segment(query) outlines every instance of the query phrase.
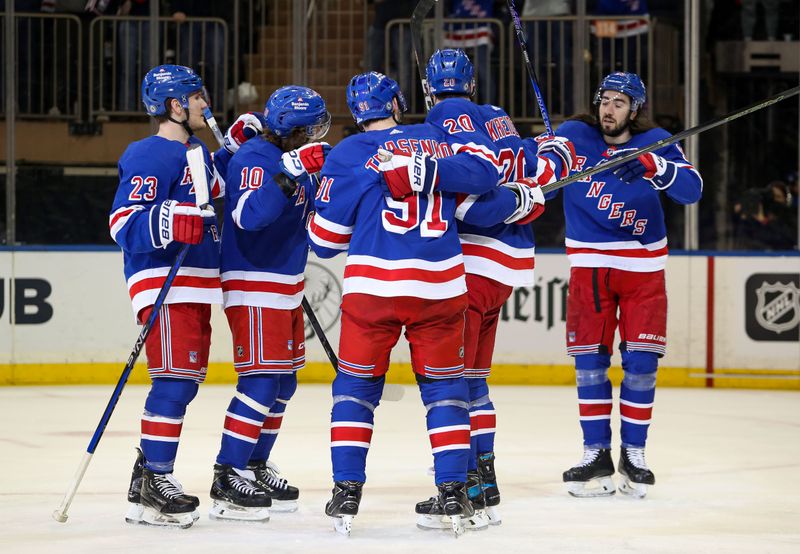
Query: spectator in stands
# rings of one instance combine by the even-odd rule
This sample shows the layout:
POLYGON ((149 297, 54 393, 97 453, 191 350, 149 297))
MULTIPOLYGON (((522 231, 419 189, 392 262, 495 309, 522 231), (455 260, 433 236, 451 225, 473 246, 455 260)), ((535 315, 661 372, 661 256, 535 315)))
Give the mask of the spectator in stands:
MULTIPOLYGON (((443 46, 449 48, 459 48, 465 51, 473 62, 476 75, 477 86, 476 101, 482 104, 497 104, 497 80, 493 75, 491 60, 494 36, 491 25, 482 22, 468 23, 446 22, 443 46)), ((455 19, 480 19, 491 18, 495 16, 494 0, 452 0, 449 13, 447 17, 455 19)))
MULTIPOLYGON (((529 54, 536 71, 540 86, 547 106, 553 114, 571 114, 573 110, 573 80, 572 69, 573 35, 574 20, 553 20, 549 21, 530 22, 527 26, 529 46, 532 50, 529 54)), ((545 18, 568 16, 572 13, 571 0, 525 0, 521 15, 525 17, 545 18)), ((531 90, 529 100, 534 98, 531 90)), ((523 82, 528 79, 522 76, 523 82)), ((517 64, 523 70, 522 64, 517 64)))
POLYGON ((192 68, 202 77, 210 96, 214 109, 224 106, 225 82, 227 63, 225 45, 225 26, 222 22, 202 21, 187 22, 187 18, 216 18, 225 21, 230 18, 233 10, 229 2, 201 0, 170 0, 172 19, 179 23, 177 39, 178 47, 177 62, 192 68))
POLYGON ((752 250, 788 250, 796 248, 797 235, 796 222, 792 217, 786 204, 787 198, 785 194, 786 186, 783 182, 776 181, 771 183, 764 189, 748 189, 741 197, 741 201, 734 205, 733 214, 734 248, 752 250))
MULTIPOLYGON (((150 25, 148 21, 142 20, 127 20, 117 23, 117 45, 118 58, 116 62, 117 97, 112 109, 116 110, 141 113, 141 103, 139 86, 142 76, 152 64, 150 62, 150 25)), ((149 0, 122 0, 117 8, 118 15, 133 17, 148 17, 150 12, 149 0)), ((114 67, 114 60, 104 60, 109 66, 114 67)), ((113 15, 112 6, 108 6, 106 14, 113 15)), ((113 52, 113 47, 107 47, 106 51, 113 52)))
MULTIPOLYGON (((385 33, 387 25, 393 19, 409 19, 416 4, 416 0, 367 0, 374 5, 374 18, 367 32, 368 50, 366 54, 365 64, 368 71, 377 71, 383 73, 392 78, 399 84, 402 91, 412 99, 418 97, 412 83, 412 75, 414 68, 412 56, 412 47, 409 24, 393 25, 390 29, 390 48, 391 56, 388 66, 385 62, 385 33)), ((422 105, 414 107, 419 109, 422 105)))
POLYGON ((757 7, 758 3, 762 4, 765 13, 766 33, 768 41, 775 41, 777 36, 778 22, 778 11, 780 0, 741 0, 741 20, 742 32, 744 40, 748 41, 752 40, 754 28, 756 23, 757 7))

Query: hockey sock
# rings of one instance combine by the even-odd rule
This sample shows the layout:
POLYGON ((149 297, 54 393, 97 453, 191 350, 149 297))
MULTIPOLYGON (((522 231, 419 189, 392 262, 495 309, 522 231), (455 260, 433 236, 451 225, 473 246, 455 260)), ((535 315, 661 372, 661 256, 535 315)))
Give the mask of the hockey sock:
POLYGON ((606 354, 588 354, 575 356, 577 393, 578 391, 579 417, 585 446, 596 448, 610 448, 611 440, 612 385, 608 378, 608 369, 610 365, 610 356, 606 354))
POLYGON ((624 372, 624 376, 620 392, 621 437, 623 447, 645 447, 654 401, 658 355, 652 352, 632 351, 622 351, 622 364, 624 372))
POLYGON ((268 460, 280 430, 284 413, 288 402, 295 393, 297 386, 297 382, 296 373, 280 375, 279 380, 279 386, 277 398, 270 408, 262 427, 258 441, 250 457, 250 461, 257 461, 268 460))
POLYGON ((468 408, 469 388, 464 378, 448 379, 431 379, 416 375, 423 402, 427 411, 426 422, 434 460, 435 484, 453 481, 466 482, 466 474, 470 457, 470 420, 468 408))
POLYGON ((141 421, 141 440, 140 445, 145 457, 145 468, 157 473, 172 473, 179 443, 183 419, 188 405, 197 393, 198 383, 188 379, 154 378, 145 404, 145 408, 141 421))
POLYGON ((220 450, 216 460, 218 464, 230 465, 238 469, 245 469, 260 436, 264 422, 276 398, 279 385, 279 375, 256 375, 254 376, 240 376, 237 385, 237 391, 230 403, 226 412, 220 450))
POLYGON ((486 453, 494 451, 494 445, 496 422, 496 417, 494 407, 488 394, 488 386, 485 378, 466 378, 470 397, 469 410, 471 431, 470 436, 470 447, 471 451, 468 466, 469 471, 477 470, 477 459, 479 454, 486 453))
POLYGON ((349 481, 366 482, 365 468, 367 456, 373 431, 374 411, 378 407, 386 378, 359 378, 338 371, 332 385, 333 406, 331 417, 331 455, 334 481, 349 481))

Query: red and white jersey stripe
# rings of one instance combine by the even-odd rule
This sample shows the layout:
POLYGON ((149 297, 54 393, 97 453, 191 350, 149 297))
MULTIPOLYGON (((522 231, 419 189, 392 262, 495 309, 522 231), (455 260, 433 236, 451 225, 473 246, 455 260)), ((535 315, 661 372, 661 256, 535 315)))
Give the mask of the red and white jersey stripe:
POLYGON ((462 245, 465 269, 467 273, 481 275, 507 285, 515 287, 530 286, 534 284, 533 272, 535 264, 535 247, 518 248, 509 245, 495 238, 474 234, 458 234, 462 245))
POLYGON ((262 422, 257 420, 251 419, 235 413, 227 411, 224 423, 223 434, 230 436, 236 439, 254 444, 258 442, 262 427, 262 422))
POLYGON ((612 409, 612 398, 606 399, 579 399, 579 419, 582 421, 610 420, 612 409))
POLYGON ((651 423, 653 403, 644 404, 631 402, 624 399, 620 399, 620 419, 625 422, 642 425, 647 425, 651 423))
POLYGON ((494 409, 489 409, 485 410, 475 410, 470 412, 471 436, 476 436, 486 434, 495 433, 496 429, 496 414, 494 409))
POLYGON ((129 219, 135 212, 144 210, 146 208, 142 205, 130 205, 121 207, 109 215, 109 225, 111 238, 116 242, 116 237, 118 233, 125 225, 129 219))
POLYGON ((250 271, 224 271, 221 276, 221 283, 225 307, 242 306, 262 307, 278 309, 294 309, 301 305, 304 287, 304 274, 292 275, 286 275, 272 272, 250 271))
POLYGON ((566 252, 572 267, 603 267, 635 272, 652 272, 664 270, 668 254, 667 239, 664 238, 656 242, 645 244, 635 240, 607 242, 584 242, 566 238, 566 252))
POLYGON ((308 232, 311 241, 320 246, 336 250, 347 250, 353 230, 353 226, 344 226, 330 221, 321 216, 317 213, 314 213, 309 223, 308 232))
MULTIPOLYGON (((163 304, 186 303, 221 304, 223 299, 218 268, 209 269, 192 267, 181 267, 178 272, 163 304)), ((134 273, 127 281, 128 289, 132 302, 134 314, 138 314, 141 309, 154 303, 171 267, 160 267, 145 270, 134 273)))
POLYGON ((383 297, 391 297, 408 296, 426 299, 439 299, 452 298, 465 293, 466 289, 464 262, 461 254, 441 261, 429 261, 415 258, 394 260, 389 260, 372 256, 350 254, 347 259, 343 284, 343 294, 360 293, 383 297))

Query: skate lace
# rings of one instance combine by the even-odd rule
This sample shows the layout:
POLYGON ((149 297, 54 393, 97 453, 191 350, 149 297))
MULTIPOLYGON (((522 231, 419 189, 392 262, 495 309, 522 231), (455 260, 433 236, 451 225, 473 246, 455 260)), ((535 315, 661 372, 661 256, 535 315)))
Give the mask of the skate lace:
POLYGON ((644 448, 626 448, 626 454, 629 461, 632 465, 639 469, 648 469, 645 459, 644 452, 644 448))
POLYGON ((234 489, 243 494, 249 496, 266 494, 262 490, 258 488, 249 480, 236 474, 231 474, 228 478, 230 484, 234 489))
POLYGON ((596 460, 599 455, 600 451, 599 449, 593 449, 589 448, 584 450, 583 459, 578 463, 577 467, 583 467, 587 466, 591 464, 596 460))
POLYGON ((261 475, 263 479, 268 485, 274 489, 286 490, 288 487, 288 480, 279 477, 280 473, 278 466, 270 461, 266 461, 265 465, 262 469, 261 475))
POLYGON ((154 476, 153 483, 156 489, 165 497, 169 499, 174 499, 182 496, 184 492, 180 483, 176 480, 172 474, 158 474, 154 476))

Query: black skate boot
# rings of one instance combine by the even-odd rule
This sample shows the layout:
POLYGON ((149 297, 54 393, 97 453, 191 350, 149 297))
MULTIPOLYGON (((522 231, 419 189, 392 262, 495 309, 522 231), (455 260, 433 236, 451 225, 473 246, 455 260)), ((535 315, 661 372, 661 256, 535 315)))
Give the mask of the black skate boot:
POLYGON ((614 468, 609 449, 591 448, 584 448, 583 459, 576 465, 563 473, 563 480, 567 485, 568 493, 575 497, 586 497, 609 496, 615 494, 616 490, 614 483, 611 477, 614 473, 614 468))
POLYGON ((272 511, 281 512, 293 512, 297 510, 298 506, 297 502, 299 495, 299 489, 288 484, 287 480, 279 477, 280 473, 276 465, 266 460, 260 461, 251 461, 246 468, 254 472, 256 482, 261 488, 265 490, 272 500, 272 511))
POLYGON ((454 482, 447 482, 437 485, 439 492, 438 497, 438 501, 441 506, 445 516, 450 518, 451 527, 456 537, 462 534, 466 527, 467 520, 475 515, 475 511, 468 497, 466 490, 466 483, 453 481, 454 482))
POLYGON ((332 517, 334 521, 334 529, 339 533, 349 536, 352 529, 352 524, 353 518, 357 515, 362 494, 363 482, 353 481, 339 481, 334 484, 331 500, 326 503, 325 510, 326 515, 332 517))
POLYGON ((483 491, 486 508, 486 514, 491 525, 500 525, 502 522, 499 512, 496 507, 500 502, 500 497, 494 465, 495 457, 494 452, 487 452, 479 455, 477 460, 478 470, 481 482, 481 487, 483 491))
POLYGON ((140 521, 133 522, 153 525, 186 528, 190 527, 195 521, 193 515, 197 507, 196 498, 185 494, 180 484, 171 473, 163 474, 155 473, 142 466, 140 497, 140 502, 143 508, 140 521))
POLYGON ((210 495, 213 501, 209 514, 210 519, 265 522, 269 520, 269 508, 271 504, 270 496, 255 481, 255 475, 251 472, 245 471, 238 471, 230 465, 214 464, 214 480, 211 488, 210 495))
POLYGON ((644 448, 626 448, 622 447, 618 467, 619 472, 624 478, 619 488, 622 493, 638 498, 644 498, 647 493, 648 486, 655 484, 655 477, 652 471, 650 471, 646 464, 644 454, 644 448))
MULTIPOLYGON (((418 528, 425 530, 435 529, 440 530, 448 530, 452 529, 451 519, 445 514, 444 509, 437 495, 416 504, 415 509, 417 516, 416 523, 418 528)), ((476 490, 472 487, 477 488, 477 495, 475 499, 469 498, 474 510, 474 514, 464 520, 464 529, 469 530, 484 530, 488 528, 489 522, 484 510, 485 506, 480 488, 480 483, 476 472, 468 472, 467 477, 468 498, 471 490, 476 490)))

